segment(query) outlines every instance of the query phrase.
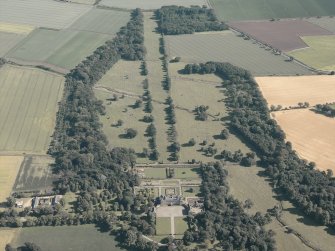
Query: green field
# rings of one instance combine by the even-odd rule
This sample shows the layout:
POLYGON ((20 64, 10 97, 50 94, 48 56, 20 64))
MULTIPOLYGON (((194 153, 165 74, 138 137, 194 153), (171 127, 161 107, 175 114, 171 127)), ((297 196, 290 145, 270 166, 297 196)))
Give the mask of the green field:
POLYGON ((0 57, 2 57, 12 48, 18 43, 22 40, 24 39, 25 35, 21 34, 10 33, 4 32, 0 32, 0 38, 1 36, 0 43, 0 57))
POLYGON ((175 234, 178 235, 183 235, 184 233, 188 228, 187 221, 186 223, 185 218, 181 217, 176 217, 174 218, 175 230, 175 234))
POLYGON ((316 69, 332 71, 335 70, 335 36, 307 36, 302 38, 304 42, 310 47, 290 52, 289 54, 300 61, 316 69))
POLYGON ((157 217, 156 220, 156 235, 170 235, 171 233, 171 221, 170 217, 157 217))
POLYGON ((96 48, 104 44, 104 42, 111 38, 111 35, 102 34, 98 34, 90 32, 81 31, 63 30, 58 31, 46 29, 37 29, 32 32, 22 41, 16 46, 10 50, 6 57, 32 62, 32 64, 38 64, 49 63, 67 69, 71 69, 92 53, 96 48))
POLYGON ((37 69, 5 65, 0 70, 0 94, 2 98, 0 100, 0 151, 36 152, 45 153, 48 148, 55 125, 56 113, 58 109, 57 103, 62 96, 64 78, 59 75, 37 69))
POLYGON ((190 187, 186 186, 183 186, 182 189, 182 193, 183 197, 191 197, 200 196, 200 187, 196 187, 194 186, 190 187))
POLYGON ((26 156, 22 164, 14 185, 13 191, 17 192, 22 191, 40 191, 40 190, 44 191, 52 187, 54 179, 50 165, 55 161, 48 156, 26 156))
POLYGON ((48 227, 39 227, 23 228, 20 232, 12 242, 12 245, 16 247, 24 244, 24 242, 33 242, 39 246, 40 246, 42 250, 49 251, 61 251, 59 250, 67 251, 74 250, 87 251, 96 250, 107 251, 111 250, 116 251, 125 250, 117 247, 117 243, 112 236, 108 233, 101 233, 92 225, 80 225, 78 226, 70 226, 48 227))
MULTIPOLYGON (((174 168, 175 176, 172 178, 177 179, 199 179, 199 169, 197 168, 179 168, 176 167, 174 168)), ((145 168, 144 171, 145 177, 149 179, 166 179, 166 169, 164 168, 145 168)))
POLYGON ((165 36, 168 54, 170 59, 174 57, 181 57, 181 61, 187 63, 203 63, 209 61, 228 62, 234 65, 248 70, 255 76, 284 75, 312 75, 312 72, 296 63, 287 61, 287 57, 280 55, 275 55, 273 51, 259 44, 252 40, 246 40, 239 36, 238 34, 231 31, 226 31, 222 32, 218 32, 191 34, 175 36, 165 36))
POLYGON ((299 0, 228 0, 209 0, 219 19, 232 21, 233 20, 255 20, 275 18, 292 18, 299 17, 322 16, 335 15, 335 2, 332 0, 307 0, 303 1, 299 0))

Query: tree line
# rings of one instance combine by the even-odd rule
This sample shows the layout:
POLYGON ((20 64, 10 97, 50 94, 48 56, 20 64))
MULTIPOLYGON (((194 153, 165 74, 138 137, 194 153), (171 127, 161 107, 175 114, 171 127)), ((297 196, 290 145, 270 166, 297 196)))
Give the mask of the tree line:
POLYGON ((275 188, 279 188, 291 201, 307 215, 311 217, 321 224, 335 229, 335 184, 335 180, 331 171, 320 171, 315 169, 315 163, 300 159, 293 149, 290 142, 285 142, 285 134, 275 121, 270 116, 266 101, 263 97, 259 89, 257 84, 249 72, 243 69, 227 63, 208 62, 204 64, 187 64, 183 70, 185 74, 197 73, 201 74, 214 73, 224 80, 222 86, 225 90, 227 97, 226 103, 228 108, 230 108, 230 126, 235 133, 243 138, 250 146, 256 150, 260 158, 260 164, 265 168, 266 172, 273 180, 275 188))
POLYGON ((195 32, 214 31, 219 31, 228 29, 228 26, 218 20, 215 15, 213 10, 205 7, 193 6, 189 8, 180 6, 164 6, 160 9, 156 10, 155 14, 158 21, 158 29, 160 33, 167 35, 190 34, 195 32))

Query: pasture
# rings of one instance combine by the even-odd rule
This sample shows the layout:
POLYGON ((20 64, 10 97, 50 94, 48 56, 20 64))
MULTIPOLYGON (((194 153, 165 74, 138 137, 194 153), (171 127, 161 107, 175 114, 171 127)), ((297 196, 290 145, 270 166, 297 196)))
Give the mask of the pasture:
POLYGON ((0 106, 0 118, 1 116, 0 127, 1 131, 0 136, 0 151, 7 151, 43 153, 48 149, 51 138, 55 125, 55 119, 58 108, 57 104, 63 93, 63 87, 64 77, 38 69, 5 65, 0 70, 0 93, 1 97, 0 106))
POLYGON ((335 71, 335 57, 334 59, 335 51, 335 35, 331 36, 312 36, 302 37, 302 40, 310 47, 302 49, 289 52, 289 55, 293 56, 296 59, 316 69, 330 71, 335 71))
POLYGON ((39 27, 46 27, 56 29, 62 29, 67 27, 73 23, 77 19, 91 9, 91 6, 50 0, 31 0, 27 1, 15 0, 0 0, 0 10, 1 8, 0 22, 4 22, 18 24, 25 24, 34 26, 39 27))
POLYGON ((32 242, 40 246, 42 250, 50 251, 69 250, 78 250, 87 251, 94 250, 109 251, 107 250, 119 251, 124 250, 117 246, 117 242, 114 240, 114 236, 112 236, 108 233, 102 233, 98 231, 93 225, 79 225, 77 226, 59 226, 55 227, 47 226, 39 227, 23 228, 18 235, 14 239, 11 244, 16 247, 22 245, 27 241, 32 242))
POLYGON ((102 9, 94 8, 80 18, 68 28, 72 30, 83 31, 87 31, 99 34, 108 34, 113 35, 117 33, 122 26, 126 25, 130 18, 130 13, 126 12, 111 10, 102 9))
POLYGON ((272 113, 273 118, 275 119, 286 134, 286 140, 291 142, 294 150, 296 150, 300 157, 309 161, 316 163, 316 168, 323 171, 330 169, 335 173, 335 133, 334 128, 335 124, 335 120, 333 119, 306 109, 294 109, 296 110, 282 111, 272 113))
POLYGON ((334 83, 335 79, 335 76, 325 75, 326 76, 316 75, 314 76, 303 76, 281 77, 256 77, 255 79, 258 84, 263 95, 267 101, 269 106, 274 105, 280 105, 284 108, 291 106, 296 106, 300 102, 309 102, 310 105, 313 106, 317 104, 322 104, 335 101, 335 87, 334 83))
POLYGON ((6 202, 6 198, 10 196, 15 180, 16 177, 19 171, 23 158, 22 156, 0 156, 0 203, 6 202))
POLYGON ((307 21, 317 25, 331 32, 335 33, 335 18, 333 17, 316 17, 318 18, 313 17, 313 18, 304 19, 307 21))
POLYGON ((306 43, 299 37, 304 36, 319 36, 332 35, 333 33, 322 28, 317 25, 308 22, 303 20, 299 20, 291 19, 292 20, 268 21, 237 22, 230 22, 229 25, 235 29, 244 33, 265 44, 282 51, 289 51, 303 48, 307 47, 306 43))
POLYGON ((255 20, 277 18, 293 18, 298 17, 321 16, 335 15, 335 2, 331 0, 312 0, 308 1, 292 0, 283 0, 279 1, 275 0, 209 0, 219 19, 226 20, 255 20))
POLYGON ((254 41, 250 40, 246 40, 231 31, 226 31, 224 32, 202 33, 188 35, 170 36, 166 36, 165 39, 168 53, 170 58, 177 57, 175 56, 181 57, 181 61, 188 63, 197 63, 211 61, 224 62, 228 62, 232 64, 246 69, 256 76, 279 75, 294 75, 299 74, 301 75, 312 74, 309 70, 293 62, 284 61, 288 58, 280 55, 276 55, 270 50, 268 50, 254 41))
POLYGON ((55 162, 51 157, 47 156, 31 156, 27 155, 29 156, 25 156, 24 161, 23 161, 19 172, 16 179, 13 189, 15 192, 26 191, 43 191, 47 190, 52 187, 54 179, 52 172, 51 166, 49 166, 55 162))
POLYGON ((25 35, 19 34, 14 33, 0 32, 0 38, 1 36, 0 43, 0 57, 2 57, 6 55, 8 51, 9 51, 17 44, 25 38, 25 35))
POLYGON ((143 0, 139 1, 135 0, 102 0, 98 5, 105 6, 118 8, 127 9, 133 9, 137 8, 146 9, 158 9, 162 7, 162 6, 173 5, 184 6, 189 7, 192 5, 204 6, 203 5, 207 6, 207 1, 205 0, 152 0, 143 0))
POLYGON ((33 64, 38 64, 49 63, 68 70, 73 68, 84 59, 88 56, 98 47, 104 44, 104 42, 111 38, 111 36, 104 34, 99 34, 83 31, 74 31, 69 29, 58 31, 47 29, 36 29, 25 39, 11 50, 6 56, 8 58, 12 58, 27 61, 33 64))
POLYGON ((19 229, 12 229, 14 228, 9 229, 5 228, 1 228, 0 231, 0 250, 5 250, 5 248, 6 244, 11 243, 11 242, 16 234, 18 233, 19 229))

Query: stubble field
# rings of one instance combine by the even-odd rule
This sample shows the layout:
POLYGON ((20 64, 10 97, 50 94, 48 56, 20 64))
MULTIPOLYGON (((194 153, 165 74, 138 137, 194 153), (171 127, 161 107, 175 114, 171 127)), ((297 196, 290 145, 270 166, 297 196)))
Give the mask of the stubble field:
POLYGON ((316 163, 317 168, 324 171, 328 169, 335 171, 335 133, 334 129, 335 125, 335 120, 307 109, 297 109, 293 110, 276 112, 272 114, 286 134, 286 139, 292 143, 293 147, 298 153, 300 157, 316 163))
POLYGON ((226 31, 224 32, 200 33, 191 35, 165 36, 167 50, 170 58, 178 56, 183 62, 192 63, 197 63, 211 61, 224 62, 228 62, 232 64, 246 69, 256 76, 279 75, 292 75, 301 74, 299 75, 314 74, 305 68, 293 62, 286 62, 286 57, 279 55, 274 55, 272 51, 267 50, 260 45, 251 40, 246 40, 231 31, 226 31))
POLYGON ((269 106, 274 105, 280 105, 284 107, 295 106, 300 102, 309 102, 310 105, 322 104, 335 101, 335 76, 326 75, 324 76, 317 75, 313 76, 303 76, 281 77, 256 77, 255 79, 259 86, 261 91, 269 106))
POLYGON ((48 148, 53 130, 54 130, 56 113, 58 109, 57 104, 62 95, 64 78, 62 76, 37 69, 5 65, 0 70, 0 94, 2 98, 0 104, 0 117, 2 118, 0 122, 0 151, 35 152, 44 153, 48 148))

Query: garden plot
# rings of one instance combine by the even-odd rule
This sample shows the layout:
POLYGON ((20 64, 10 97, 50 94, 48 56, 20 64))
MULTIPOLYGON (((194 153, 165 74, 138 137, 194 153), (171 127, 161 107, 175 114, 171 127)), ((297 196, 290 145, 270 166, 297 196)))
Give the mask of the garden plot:
POLYGON ((289 52, 288 54, 292 56, 296 59, 316 69, 330 71, 335 71, 335 35, 331 36, 312 36, 302 37, 302 40, 310 47, 289 52))
POLYGON ((37 69, 5 65, 0 70, 0 93, 1 97, 0 106, 0 151, 36 152, 43 153, 48 149, 55 123, 56 113, 58 109, 57 103, 62 96, 64 77, 52 73, 37 69))
POLYGON ((276 112, 272 114, 286 134, 286 139, 291 142, 294 150, 296 150, 300 157, 316 163, 317 168, 324 171, 330 169, 335 173, 335 120, 333 119, 306 109, 295 109, 293 110, 276 112))
POLYGON ((258 44, 251 40, 245 40, 229 30, 224 32, 201 33, 189 35, 169 36, 165 36, 167 49, 170 58, 177 57, 181 57, 182 62, 193 63, 197 63, 210 61, 227 62, 232 64, 249 70, 252 74, 257 76, 276 75, 294 75, 299 74, 301 75, 312 74, 309 70, 293 62, 287 62, 287 58, 283 56, 274 54, 271 50, 267 50, 258 44))
POLYGON ((291 106, 297 106, 299 102, 307 102, 311 105, 322 104, 335 101, 335 76, 325 75, 324 76, 318 75, 313 76, 303 76, 281 77, 256 77, 255 79, 258 84, 263 95, 267 101, 269 106, 274 105, 280 105, 284 108, 291 106))
POLYGON ((297 20, 293 19, 291 20, 269 21, 259 21, 237 22, 230 22, 229 25, 235 29, 244 33, 258 40, 265 44, 282 51, 289 51, 303 48, 307 47, 306 43, 299 37, 304 36, 317 36, 332 35, 333 33, 316 25, 303 20, 297 20))
POLYGON ((144 9, 158 9, 162 7, 163 6, 173 5, 184 6, 189 7, 193 5, 203 6, 203 5, 207 6, 207 1, 205 0, 140 0, 142 1, 134 0, 102 0, 99 4, 99 5, 118 8, 131 9, 139 8, 144 9))
POLYGON ((23 162, 18 175, 17 176, 13 190, 16 192, 25 191, 44 191, 52 188, 54 178, 52 174, 51 165, 55 162, 51 157, 47 156, 26 156, 23 162))
POLYGON ((31 0, 27 1, 15 0, 0 0, 0 22, 3 22, 32 25, 38 27, 46 27, 56 29, 62 29, 67 27, 73 23, 77 19, 91 9, 92 7, 88 5, 74 4, 66 2, 55 1, 51 0, 31 0))
POLYGON ((130 13, 128 12, 94 8, 80 18, 68 28, 72 30, 87 31, 97 33, 108 34, 113 35, 117 33, 122 26, 126 25, 130 18, 130 13))
POLYGON ((68 70, 73 68, 84 59, 88 56, 98 47, 104 44, 111 36, 104 34, 98 34, 90 32, 78 31, 73 31, 68 29, 59 31, 44 29, 38 29, 34 31, 25 39, 11 50, 6 56, 8 58, 12 58, 27 61, 33 64, 37 64, 49 63, 68 70))

